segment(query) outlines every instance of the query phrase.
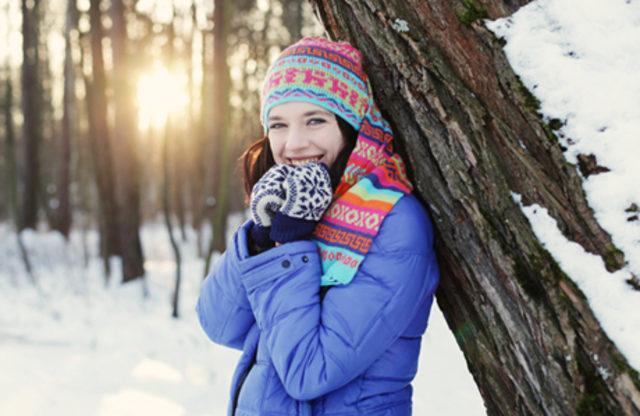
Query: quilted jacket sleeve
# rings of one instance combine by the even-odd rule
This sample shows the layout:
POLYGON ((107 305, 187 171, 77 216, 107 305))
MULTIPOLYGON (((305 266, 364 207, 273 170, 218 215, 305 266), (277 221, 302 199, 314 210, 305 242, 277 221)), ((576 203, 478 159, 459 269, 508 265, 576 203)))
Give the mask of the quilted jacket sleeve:
POLYGON ((272 362, 288 394, 297 400, 312 400, 344 385, 362 373, 401 335, 423 302, 431 302, 439 279, 437 266, 432 247, 432 228, 428 216, 417 200, 404 197, 394 208, 386 218, 374 243, 350 285, 333 287, 327 294, 322 305, 319 298, 319 284, 321 272, 320 258, 314 243, 310 241, 299 241, 285 244, 255 256, 239 259, 240 278, 247 291, 248 298, 271 355, 272 362))
POLYGON ((245 289, 241 283, 237 266, 234 262, 234 257, 228 249, 218 260, 213 270, 207 277, 203 283, 196 308, 200 323, 205 332, 213 342, 236 349, 242 349, 247 332, 256 321, 247 298, 245 289))

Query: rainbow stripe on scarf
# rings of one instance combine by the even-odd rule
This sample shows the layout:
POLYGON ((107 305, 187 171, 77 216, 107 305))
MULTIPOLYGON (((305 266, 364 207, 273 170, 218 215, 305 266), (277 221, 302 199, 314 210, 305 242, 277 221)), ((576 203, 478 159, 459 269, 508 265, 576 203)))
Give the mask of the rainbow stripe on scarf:
POLYGON ((357 140, 339 184, 334 193, 334 199, 314 231, 312 239, 318 246, 322 262, 321 285, 345 285, 350 283, 369 250, 385 217, 402 196, 411 192, 413 188, 407 177, 404 164, 399 155, 393 152, 393 133, 374 102, 369 81, 362 67, 362 53, 345 42, 334 42, 320 37, 307 37, 285 49, 268 71, 262 94, 261 119, 266 133, 269 110, 277 105, 293 101, 304 101, 320 106, 345 119, 358 131, 357 140))

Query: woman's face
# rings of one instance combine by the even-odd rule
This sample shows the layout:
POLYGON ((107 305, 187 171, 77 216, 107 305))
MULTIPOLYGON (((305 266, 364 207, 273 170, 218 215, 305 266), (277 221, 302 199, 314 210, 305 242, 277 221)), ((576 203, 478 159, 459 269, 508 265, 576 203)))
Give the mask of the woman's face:
POLYGON ((270 147, 276 163, 281 164, 302 164, 312 160, 317 160, 324 163, 330 168, 345 145, 345 141, 334 114, 314 104, 303 102, 288 102, 274 107, 270 110, 268 122, 268 135, 270 147))

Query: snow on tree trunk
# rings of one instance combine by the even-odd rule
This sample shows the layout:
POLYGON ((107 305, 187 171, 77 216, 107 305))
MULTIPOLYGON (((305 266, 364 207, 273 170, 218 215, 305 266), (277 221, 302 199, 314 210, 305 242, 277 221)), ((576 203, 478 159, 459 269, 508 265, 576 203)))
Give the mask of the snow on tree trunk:
POLYGON ((443 276, 436 299, 457 339, 490 414, 640 414, 640 382, 637 374, 602 330, 582 293, 541 245, 518 205, 512 200, 512 191, 522 196, 524 205, 536 203, 548 209, 567 239, 578 243, 588 252, 601 256, 610 272, 622 268, 625 255, 612 244, 610 236, 598 225, 585 199, 577 167, 567 162, 553 131, 555 123, 544 123, 538 113, 538 102, 514 74, 502 50, 503 43, 485 28, 480 18, 496 19, 513 13, 528 1, 488 0, 479 1, 417 0, 379 0, 357 1, 312 0, 317 13, 332 38, 348 40, 364 53, 365 63, 377 101, 396 133, 396 145, 409 166, 417 194, 428 206, 438 234, 437 246, 443 276))

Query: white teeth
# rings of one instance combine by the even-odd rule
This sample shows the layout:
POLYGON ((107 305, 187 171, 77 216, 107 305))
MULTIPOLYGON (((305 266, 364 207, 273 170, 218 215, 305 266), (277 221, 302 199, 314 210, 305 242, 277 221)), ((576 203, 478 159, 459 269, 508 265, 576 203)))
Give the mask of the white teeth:
POLYGON ((309 159, 297 160, 293 160, 292 159, 291 164, 296 165, 302 165, 313 161, 317 161, 320 159, 318 158, 311 158, 309 159))

